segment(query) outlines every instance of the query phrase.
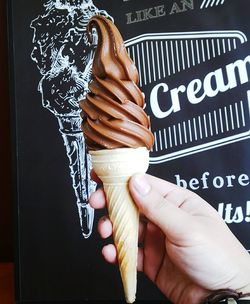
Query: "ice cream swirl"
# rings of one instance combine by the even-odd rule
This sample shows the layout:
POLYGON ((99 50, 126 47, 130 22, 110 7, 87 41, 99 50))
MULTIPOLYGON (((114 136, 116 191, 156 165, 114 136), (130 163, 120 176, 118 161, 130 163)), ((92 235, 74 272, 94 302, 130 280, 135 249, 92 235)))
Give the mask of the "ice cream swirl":
POLYGON ((94 27, 97 31, 98 37, 98 42, 93 61, 92 74, 93 78, 89 86, 89 92, 84 100, 79 103, 82 110, 81 115, 83 119, 82 128, 86 141, 87 146, 89 150, 111 149, 127 147, 135 148, 144 146, 149 150, 151 149, 154 139, 150 129, 150 121, 143 109, 144 105, 144 97, 138 86, 138 72, 133 62, 127 52, 122 38, 118 30, 111 21, 102 16, 95 16, 90 19, 87 29, 91 43, 92 41, 92 31, 94 27))

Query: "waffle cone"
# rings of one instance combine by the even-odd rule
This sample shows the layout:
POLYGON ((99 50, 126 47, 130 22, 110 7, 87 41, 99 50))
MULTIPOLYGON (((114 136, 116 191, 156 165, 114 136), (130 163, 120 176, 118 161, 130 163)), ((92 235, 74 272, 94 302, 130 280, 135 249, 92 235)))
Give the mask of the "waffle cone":
POLYGON ((128 185, 129 178, 136 173, 146 173, 149 162, 149 152, 145 147, 135 149, 131 148, 125 148, 109 150, 90 151, 93 167, 98 177, 102 180, 107 200, 107 205, 110 219, 113 226, 113 236, 115 245, 117 250, 119 266, 124 289, 125 296, 127 303, 133 303, 135 300, 137 280, 137 264, 138 244, 139 212, 132 199, 129 192, 128 185))

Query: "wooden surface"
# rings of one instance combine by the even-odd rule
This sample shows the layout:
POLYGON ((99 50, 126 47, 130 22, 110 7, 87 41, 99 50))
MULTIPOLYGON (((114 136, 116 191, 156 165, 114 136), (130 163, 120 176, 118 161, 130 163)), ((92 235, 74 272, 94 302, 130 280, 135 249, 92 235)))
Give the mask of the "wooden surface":
POLYGON ((3 304, 14 304, 14 268, 12 263, 0 263, 0 303, 3 304))

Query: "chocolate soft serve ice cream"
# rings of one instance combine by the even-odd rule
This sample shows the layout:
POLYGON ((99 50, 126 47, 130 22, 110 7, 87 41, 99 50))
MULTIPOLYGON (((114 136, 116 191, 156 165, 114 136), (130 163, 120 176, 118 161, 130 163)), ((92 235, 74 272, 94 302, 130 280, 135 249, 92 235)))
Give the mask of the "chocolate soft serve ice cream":
POLYGON ((138 72, 133 62, 130 58, 125 48, 123 40, 118 30, 111 21, 102 16, 96 16, 91 19, 87 29, 90 35, 90 41, 93 27, 96 28, 98 35, 98 43, 93 62, 92 71, 93 79, 89 86, 90 93, 88 93, 85 100, 80 103, 83 112, 82 116, 84 120, 82 127, 86 141, 89 150, 112 149, 126 147, 132 148, 145 147, 150 150, 153 144, 153 136, 149 129, 150 125, 149 120, 143 109, 144 105, 144 97, 138 86, 138 72))
POLYGON ((139 212, 130 195, 128 188, 128 181, 133 174, 146 172, 149 162, 149 151, 153 144, 154 139, 150 129, 149 119, 143 109, 144 105, 144 97, 138 86, 138 72, 133 62, 128 55, 121 36, 114 24, 103 16, 93 16, 90 21, 87 28, 91 42, 92 39, 92 31, 96 29, 98 37, 97 47, 93 61, 92 74, 92 80, 89 85, 89 92, 84 100, 80 102, 83 120, 82 128, 94 170, 102 181, 107 200, 108 211, 113 227, 113 237, 117 252, 120 271, 126 300, 129 304, 135 301, 137 277, 138 232, 139 224, 139 212))

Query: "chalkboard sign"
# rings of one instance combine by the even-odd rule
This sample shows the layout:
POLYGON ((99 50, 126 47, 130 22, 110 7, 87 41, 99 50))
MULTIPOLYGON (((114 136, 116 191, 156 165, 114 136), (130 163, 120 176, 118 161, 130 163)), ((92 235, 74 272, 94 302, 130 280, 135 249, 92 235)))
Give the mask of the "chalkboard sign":
MULTIPOLYGON (((17 288, 16 299, 18 303, 35 302, 43 303, 84 301, 123 300, 123 291, 118 269, 105 263, 101 255, 101 249, 105 241, 101 241, 97 232, 97 223, 103 211, 95 211, 88 205, 88 198, 96 186, 89 176, 91 165, 80 128, 81 119, 78 103, 84 97, 91 74, 91 64, 95 48, 87 42, 86 26, 92 15, 101 14, 114 21, 122 34, 129 53, 135 62, 140 76, 140 87, 145 92, 146 110, 151 120, 155 143, 151 152, 149 173, 190 189, 200 195, 213 205, 245 247, 250 251, 250 191, 249 187, 250 165, 249 156, 250 116, 250 43, 249 1, 244 0, 178 0, 174 1, 100 0, 22 0, 9 2, 13 107, 16 178, 16 244, 17 288)), ((137 300, 164 301, 164 296, 139 272, 137 300)))

